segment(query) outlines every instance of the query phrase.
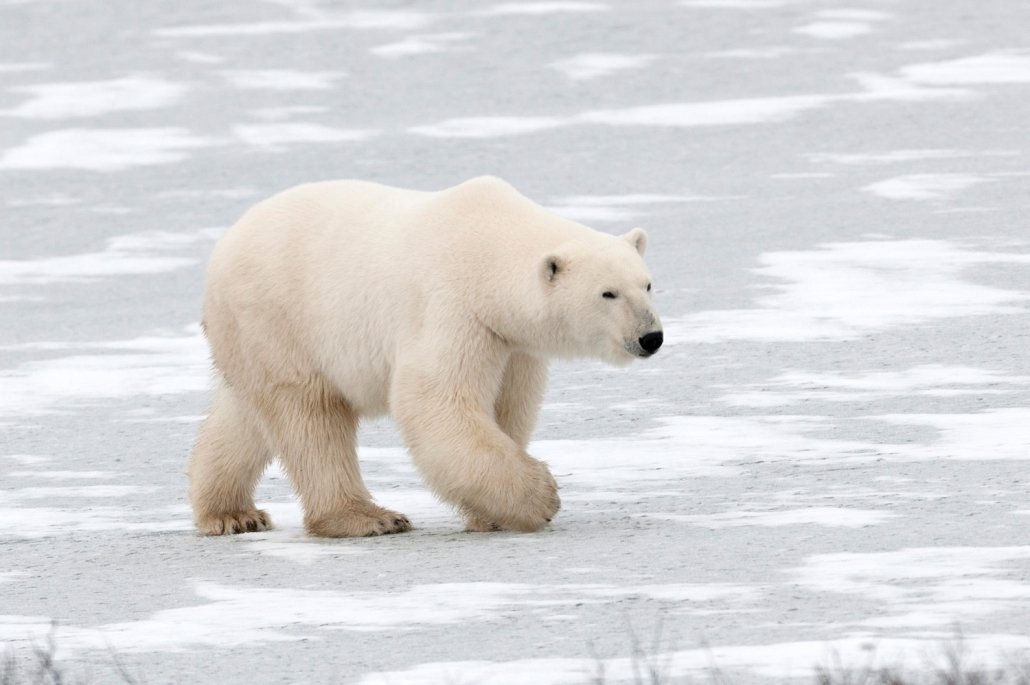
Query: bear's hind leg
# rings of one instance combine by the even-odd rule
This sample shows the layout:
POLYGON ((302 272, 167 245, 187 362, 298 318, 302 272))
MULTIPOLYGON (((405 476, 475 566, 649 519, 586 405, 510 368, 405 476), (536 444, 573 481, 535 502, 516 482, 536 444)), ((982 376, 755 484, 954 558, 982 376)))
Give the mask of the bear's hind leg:
POLYGON ((272 457, 272 452, 248 408, 242 405, 231 389, 220 379, 210 413, 203 423, 188 466, 189 492, 197 528, 203 535, 218 535, 262 531, 273 527, 266 512, 257 509, 253 500, 254 488, 272 457))
POLYGON ((320 381, 314 380, 301 386, 276 386, 273 397, 264 399, 262 410, 266 425, 280 449, 280 459, 303 503, 305 528, 310 534, 323 537, 361 537, 404 532, 411 529, 410 521, 403 515, 376 505, 363 483, 356 454, 358 417, 345 399, 320 381))

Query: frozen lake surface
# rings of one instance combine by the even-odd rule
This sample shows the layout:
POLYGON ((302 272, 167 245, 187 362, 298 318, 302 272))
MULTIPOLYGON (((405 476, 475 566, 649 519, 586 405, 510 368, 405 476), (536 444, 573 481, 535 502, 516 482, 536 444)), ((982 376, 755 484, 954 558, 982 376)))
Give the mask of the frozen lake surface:
POLYGON ((113 680, 112 653, 146 682, 538 683, 632 680, 644 654, 671 679, 706 676, 713 663, 742 684, 811 677, 816 664, 930 666, 959 630, 973 666, 1030 657, 1030 297, 1030 3, 948 0, 701 0, 624 2, 371 2, 139 3, 0 0, 0 643, 20 659, 53 632, 62 664, 101 683, 113 680), (534 534, 462 534, 459 518, 430 497, 387 421, 363 427, 361 457, 369 486, 381 504, 408 514, 417 530, 380 539, 320 540, 304 537, 299 507, 278 470, 267 473, 258 494, 278 525, 274 531, 211 540, 194 534, 185 497, 185 461, 208 400, 209 362, 198 322, 204 263, 216 239, 251 203, 297 182, 346 176, 435 190, 483 173, 497 174, 558 213, 615 234, 644 225, 667 343, 655 358, 621 370, 589 363, 557 364, 531 452, 550 463, 562 488, 563 510, 547 530, 534 534))

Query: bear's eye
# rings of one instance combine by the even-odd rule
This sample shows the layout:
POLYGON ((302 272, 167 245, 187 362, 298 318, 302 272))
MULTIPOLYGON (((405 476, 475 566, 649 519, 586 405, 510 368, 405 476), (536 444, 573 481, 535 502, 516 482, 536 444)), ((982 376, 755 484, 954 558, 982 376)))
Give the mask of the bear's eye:
POLYGON ((646 291, 649 292, 652 290, 652 286, 651 283, 648 283, 646 287, 646 291))
POLYGON ((606 299, 614 299, 618 296, 615 292, 611 291, 606 291, 602 293, 602 297, 606 299))

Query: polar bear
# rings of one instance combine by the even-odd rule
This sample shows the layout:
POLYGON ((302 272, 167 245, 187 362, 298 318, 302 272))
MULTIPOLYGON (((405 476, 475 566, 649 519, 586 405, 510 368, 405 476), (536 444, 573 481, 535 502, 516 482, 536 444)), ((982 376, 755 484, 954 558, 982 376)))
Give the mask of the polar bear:
POLYGON ((593 357, 619 366, 654 354, 662 344, 663 331, 651 299, 651 278, 643 258, 647 234, 637 227, 618 238, 557 217, 497 178, 479 177, 440 192, 411 191, 360 181, 331 181, 296 186, 256 205, 216 244, 208 269, 202 319, 218 378, 210 416, 203 422, 188 468, 190 497, 199 531, 210 536, 271 528, 269 516, 254 505, 253 490, 270 460, 277 454, 301 501, 307 533, 327 537, 369 536, 407 531, 412 526, 406 516, 376 505, 363 482, 355 452, 359 419, 390 414, 397 423, 412 457, 432 492, 459 510, 469 531, 536 531, 552 520, 560 506, 556 483, 546 465, 526 452, 544 392, 549 358, 593 357))

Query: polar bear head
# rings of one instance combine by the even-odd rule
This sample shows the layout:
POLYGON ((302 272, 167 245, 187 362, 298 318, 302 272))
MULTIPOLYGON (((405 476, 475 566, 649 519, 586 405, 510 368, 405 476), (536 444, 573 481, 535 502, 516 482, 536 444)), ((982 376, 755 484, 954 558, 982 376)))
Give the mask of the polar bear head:
POLYGON ((620 237, 597 233, 594 240, 569 242, 560 246, 543 257, 539 266, 539 275, 544 293, 547 326, 546 335, 554 352, 564 357, 593 357, 614 365, 625 365, 635 359, 649 357, 657 351, 663 340, 662 325, 652 303, 652 280, 643 258, 648 238, 643 229, 635 228, 620 237))

